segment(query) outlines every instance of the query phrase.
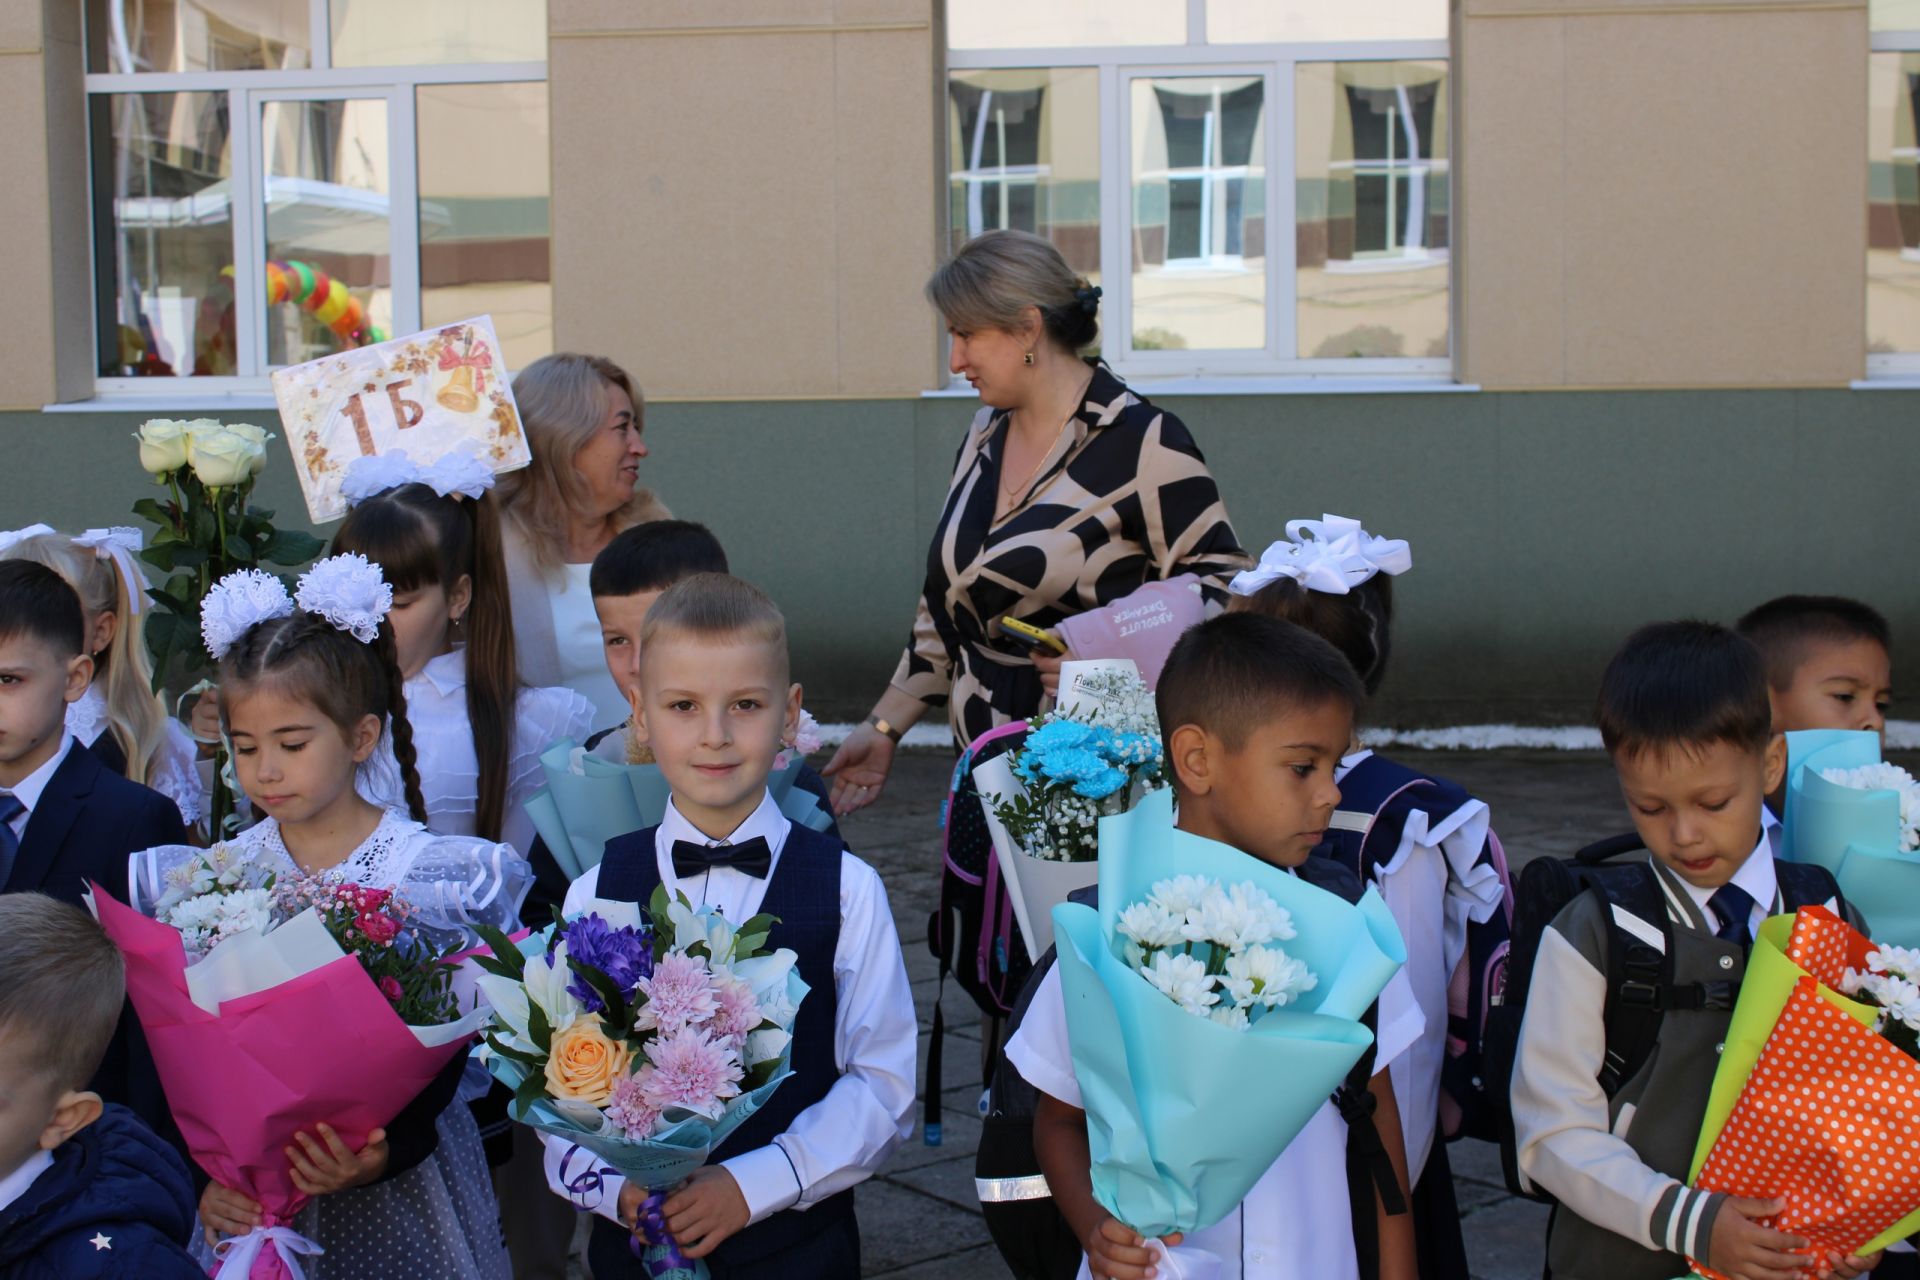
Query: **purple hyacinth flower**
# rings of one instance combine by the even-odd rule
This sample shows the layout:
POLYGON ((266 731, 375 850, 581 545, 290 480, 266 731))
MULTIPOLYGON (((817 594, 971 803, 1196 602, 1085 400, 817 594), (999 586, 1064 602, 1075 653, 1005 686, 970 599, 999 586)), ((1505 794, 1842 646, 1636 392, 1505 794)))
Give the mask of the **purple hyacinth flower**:
MULTIPOLYGON (((587 914, 567 925, 564 936, 572 959, 603 972, 629 1000, 637 990, 641 979, 652 976, 653 952, 650 930, 626 926, 616 929, 598 914, 587 914)), ((606 1005, 582 977, 575 973, 569 984, 568 991, 578 998, 588 1012, 604 1013, 606 1005)))

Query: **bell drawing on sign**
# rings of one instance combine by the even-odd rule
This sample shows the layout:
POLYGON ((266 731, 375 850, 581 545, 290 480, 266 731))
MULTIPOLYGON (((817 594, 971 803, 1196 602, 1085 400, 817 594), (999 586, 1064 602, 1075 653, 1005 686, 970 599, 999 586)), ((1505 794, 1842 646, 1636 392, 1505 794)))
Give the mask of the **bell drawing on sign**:
POLYGON ((453 370, 450 379, 436 394, 436 401, 452 412, 469 413, 478 408, 479 398, 475 389, 473 369, 464 365, 453 370))

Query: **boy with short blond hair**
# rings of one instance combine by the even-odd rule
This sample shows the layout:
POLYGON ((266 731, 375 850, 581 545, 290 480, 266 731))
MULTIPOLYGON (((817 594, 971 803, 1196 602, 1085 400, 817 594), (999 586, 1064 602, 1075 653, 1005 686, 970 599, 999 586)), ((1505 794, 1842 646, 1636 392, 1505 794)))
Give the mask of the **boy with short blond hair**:
MULTIPOLYGON (((1547 1269, 1558 1280, 1664 1280, 1685 1273, 1689 1257, 1736 1278, 1796 1274, 1816 1260, 1794 1253, 1807 1243, 1762 1224, 1781 1204, 1695 1189, 1685 1182, 1755 932, 1767 916, 1817 904, 1848 912, 1830 875, 1818 866, 1777 862, 1762 806, 1785 769, 1785 742, 1774 734, 1764 663, 1754 644, 1722 626, 1673 621, 1635 631, 1613 658, 1602 679, 1597 720, 1635 827, 1650 856, 1641 866, 1666 914, 1649 922, 1632 915, 1627 933, 1665 957, 1657 1038, 1645 1061, 1620 1066, 1605 1033, 1615 923, 1625 909, 1595 889, 1580 895, 1555 917, 1540 939, 1510 1085, 1517 1157, 1521 1177, 1560 1201, 1547 1235, 1547 1269)), ((1870 1268, 1872 1259, 1825 1258, 1832 1273, 1847 1278, 1870 1268)))
MULTIPOLYGON (((763 591, 725 574, 699 574, 671 586, 650 607, 642 630, 635 696, 635 738, 647 746, 672 790, 667 815, 658 827, 609 840, 601 863, 572 883, 563 908, 570 918, 601 898, 643 904, 662 886, 739 924, 762 912, 777 918, 767 945, 793 949, 810 992, 801 1004, 793 1040, 793 1074, 663 1206, 667 1226, 688 1257, 707 1259, 717 1280, 847 1280, 861 1273, 851 1188, 874 1174, 908 1133, 915 1089, 917 1023, 900 945, 879 877, 836 838, 788 821, 766 789, 775 758, 797 729, 802 689, 790 680, 784 617, 763 591)), ((610 1176, 603 1183, 589 1257, 599 1280, 644 1274, 626 1239, 647 1190, 610 1176)), ((561 1195, 564 1146, 549 1139, 548 1180, 561 1195)))
POLYGON ((126 989, 121 958, 113 943, 82 910, 38 893, 14 893, 0 899, 0 1090, 0 1274, 18 1280, 88 1280, 94 1276, 183 1280, 205 1276, 183 1247, 193 1227, 194 1196, 185 1165, 174 1152, 123 1107, 105 1105, 86 1086, 100 1065, 119 1018, 126 989))

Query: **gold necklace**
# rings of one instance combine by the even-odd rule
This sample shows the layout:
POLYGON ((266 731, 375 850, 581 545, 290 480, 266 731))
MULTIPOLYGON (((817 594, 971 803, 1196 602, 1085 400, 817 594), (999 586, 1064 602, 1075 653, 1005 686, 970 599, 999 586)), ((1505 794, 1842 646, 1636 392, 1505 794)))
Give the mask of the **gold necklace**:
MULTIPOLYGON (((1025 478, 1013 486, 1002 486, 1001 492, 1005 498, 1011 499, 1023 492, 1033 481, 1065 431, 1074 416, 1070 414, 1060 427, 1025 478)), ((1012 428, 1011 419, 1009 421, 1009 444, 1012 428)))

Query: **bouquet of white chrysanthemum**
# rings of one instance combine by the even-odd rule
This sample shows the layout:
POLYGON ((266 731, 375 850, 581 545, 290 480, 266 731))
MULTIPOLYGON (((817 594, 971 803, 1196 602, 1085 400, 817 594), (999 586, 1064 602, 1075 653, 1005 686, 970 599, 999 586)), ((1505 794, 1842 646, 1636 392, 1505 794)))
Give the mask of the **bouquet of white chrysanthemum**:
POLYGON ((1235 1029, 1245 1029, 1268 1010, 1288 1004, 1317 985, 1317 976, 1275 944, 1296 937, 1290 914, 1256 885, 1245 881, 1228 886, 1198 876, 1184 875, 1156 882, 1145 899, 1125 907, 1118 917, 1117 932, 1128 941, 1127 960, 1148 982, 1188 1012, 1235 1029))
POLYGON ((1892 791, 1898 798, 1900 830, 1900 849, 1904 852, 1920 851, 1920 783, 1903 768, 1884 761, 1850 768, 1832 767, 1821 770, 1820 777, 1850 789, 1864 791, 1892 791))
POLYGON ((179 930, 189 959, 201 959, 223 940, 250 929, 265 932, 274 924, 274 873, 259 863, 244 857, 222 841, 192 860, 184 862, 167 873, 165 894, 154 904, 154 918, 179 930))
POLYGON ((1920 1060, 1920 949, 1880 945, 1865 956, 1866 970, 1847 968, 1839 986, 1843 994, 1878 1007, 1885 1012, 1873 1029, 1911 1056, 1920 1060))

